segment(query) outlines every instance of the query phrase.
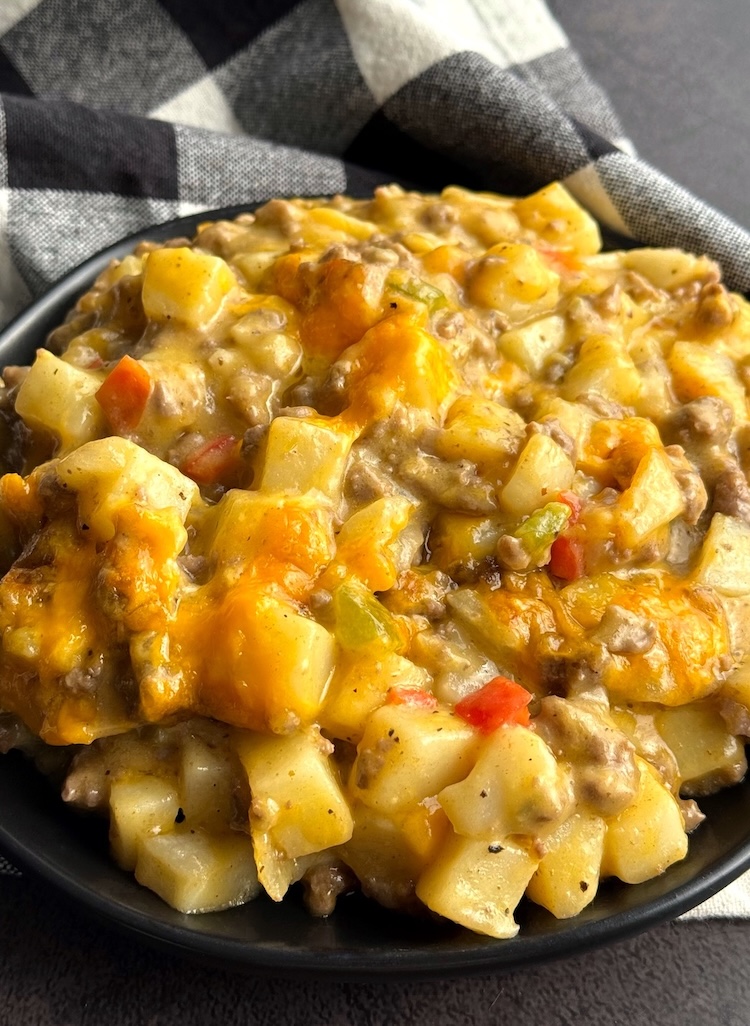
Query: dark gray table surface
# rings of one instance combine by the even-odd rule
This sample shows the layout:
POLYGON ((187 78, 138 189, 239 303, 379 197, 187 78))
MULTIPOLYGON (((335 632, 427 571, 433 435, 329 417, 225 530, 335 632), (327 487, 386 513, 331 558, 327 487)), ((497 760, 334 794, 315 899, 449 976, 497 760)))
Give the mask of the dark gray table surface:
MULTIPOLYGON (((390 982, 346 983, 245 978, 190 965, 151 951, 117 935, 72 908, 35 880, 3 878, 0 887, 0 1026, 203 1026, 208 1023, 356 1026, 379 1026, 398 1022, 456 1026, 511 1022, 516 1026, 750 1026, 750 923, 722 921, 667 924, 630 941, 554 964, 505 974, 421 983, 390 982)), ((607 89, 632 141, 645 158, 750 228, 750 82, 747 52, 750 41, 750 0, 549 0, 550 6, 595 77, 607 89)))

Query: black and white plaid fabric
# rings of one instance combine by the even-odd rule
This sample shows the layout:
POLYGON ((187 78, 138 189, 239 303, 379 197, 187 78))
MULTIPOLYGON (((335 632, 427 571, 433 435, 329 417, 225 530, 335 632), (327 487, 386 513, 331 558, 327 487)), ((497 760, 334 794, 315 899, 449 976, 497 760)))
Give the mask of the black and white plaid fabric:
MULTIPOLYGON (((524 194, 559 178, 607 227, 648 244, 678 246, 715 257, 732 287, 750 292, 750 234, 634 156, 606 96, 590 79, 542 0, 133 0, 0 0, 0 324, 8 320, 66 271, 105 245, 148 226, 201 210, 294 194, 364 193, 380 182, 400 180, 428 190, 452 184, 524 194)), ((750 883, 746 877, 695 914, 750 915, 750 883)), ((14 871, 0 856, 0 873, 14 871)))
POLYGON ((379 182, 397 179, 431 190, 450 183, 510 192, 528 192, 558 177, 607 225, 646 244, 676 245, 715 256, 732 286, 750 291, 750 235, 633 156, 607 99, 587 75, 541 0, 145 0, 116 5, 106 0, 2 0, 0 16, 0 322, 9 319, 64 272, 104 245, 151 224, 200 210, 287 194, 363 193, 379 182))

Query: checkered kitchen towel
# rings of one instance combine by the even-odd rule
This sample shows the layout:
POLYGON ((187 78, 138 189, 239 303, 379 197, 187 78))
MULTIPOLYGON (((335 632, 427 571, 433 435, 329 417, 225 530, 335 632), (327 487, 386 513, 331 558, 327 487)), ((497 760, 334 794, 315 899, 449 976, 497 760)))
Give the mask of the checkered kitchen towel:
POLYGON ((646 243, 678 246, 715 255, 733 287, 750 291, 750 235, 634 157, 622 143, 620 128, 607 100, 586 74, 541 0, 127 0, 2 0, 0 7, 0 319, 7 319, 82 258, 129 232, 200 209, 256 201, 273 195, 368 191, 376 182, 398 178, 428 189, 451 183, 525 193, 560 177, 603 222, 646 243))
MULTIPOLYGON (((541 0, 127 0, 0 0, 0 323, 6 321, 66 271, 103 246, 154 223, 207 208, 246 203, 284 194, 364 193, 378 183, 398 179, 429 190, 449 183, 525 194, 558 177, 610 228, 648 244, 675 245, 716 257, 732 287, 750 292, 750 235, 633 156, 606 97, 590 79, 541 0)), ((714 915, 750 915, 750 884, 743 880, 697 912, 714 915)))

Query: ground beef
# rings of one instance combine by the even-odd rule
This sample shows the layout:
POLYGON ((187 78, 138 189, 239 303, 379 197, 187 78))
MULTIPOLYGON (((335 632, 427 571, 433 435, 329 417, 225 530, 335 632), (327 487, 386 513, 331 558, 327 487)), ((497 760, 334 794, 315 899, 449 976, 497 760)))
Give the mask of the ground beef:
POLYGON ((502 567, 514 571, 520 572, 528 569, 531 564, 531 558, 520 540, 512 535, 505 534, 501 536, 497 543, 495 555, 502 567))
POLYGON ((399 469, 399 477, 422 496, 451 510, 468 513, 491 513, 498 507, 494 488, 477 474, 476 466, 466 459, 449 463, 426 454, 415 454, 407 459, 399 469))
POLYGON ((542 698, 540 712, 535 721, 537 733, 546 741, 556 756, 569 761, 573 766, 576 795, 602 816, 615 815, 632 802, 638 787, 638 773, 633 744, 605 718, 592 702, 576 702, 554 696, 542 698))
POLYGON ((529 423, 527 430, 528 435, 539 434, 544 434, 553 439, 573 462, 576 458, 576 444, 574 440, 563 427, 558 418, 548 416, 539 421, 533 421, 529 423))
POLYGON ((606 610, 594 637, 603 643, 611 654, 641 654, 650 650, 655 643, 657 632, 656 624, 651 620, 640 616, 616 604, 610 604, 606 610))
POLYGON ((715 482, 712 507, 712 511, 739 518, 750 524, 750 489, 746 478, 736 461, 729 460, 715 482))
POLYGON ((314 866, 305 873, 302 879, 305 904, 309 912, 316 917, 326 917, 333 913, 339 895, 352 891, 356 885, 356 878, 348 868, 341 863, 322 863, 314 866))
POLYGON ((685 404, 676 411, 669 426, 679 442, 687 447, 693 443, 708 440, 721 444, 725 443, 731 434, 734 418, 732 407, 724 400, 714 396, 703 396, 685 404))
POLYGON ((699 296, 696 317, 700 322, 708 327, 718 329, 727 327, 732 324, 736 315, 735 307, 731 296, 725 286, 717 282, 711 282, 703 286, 699 296))

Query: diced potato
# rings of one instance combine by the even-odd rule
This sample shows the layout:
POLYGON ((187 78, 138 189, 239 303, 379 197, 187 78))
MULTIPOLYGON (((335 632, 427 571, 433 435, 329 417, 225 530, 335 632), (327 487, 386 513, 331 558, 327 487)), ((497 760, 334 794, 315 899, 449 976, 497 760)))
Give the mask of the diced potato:
POLYGON ((40 629, 32 627, 20 627, 6 630, 2 638, 2 651, 17 659, 33 665, 37 663, 41 652, 42 633, 40 629))
POLYGON ((314 224, 327 227, 333 229, 344 237, 352 238, 361 241, 366 241, 376 232, 377 228, 375 224, 328 207, 316 207, 306 211, 306 219, 314 224))
POLYGON ((341 488, 349 453, 353 439, 350 433, 316 418, 276 417, 270 425, 259 484, 260 491, 266 493, 287 492, 301 495, 313 489, 321 492, 337 504, 341 497, 341 488))
POLYGON ((750 712, 750 661, 745 659, 730 672, 717 691, 717 695, 739 704, 750 712))
POLYGON ((243 348, 243 355, 253 367, 262 373, 281 378, 289 377, 298 369, 302 358, 302 348, 298 340, 289 334, 271 331, 259 332, 256 326, 257 321, 252 312, 235 324, 231 330, 232 339, 243 348))
POLYGON ((526 893, 530 899, 546 908, 558 919, 565 919, 576 915, 593 900, 597 892, 606 828, 604 820, 598 816, 580 812, 570 817, 545 842, 545 853, 534 875, 530 880, 526 893))
POLYGON ((145 262, 142 295, 143 306, 147 317, 160 322, 173 322, 191 327, 197 327, 210 321, 217 313, 226 295, 236 286, 237 282, 228 264, 217 256, 184 247, 153 250, 148 255, 145 262))
POLYGON ((450 838, 433 862, 420 878, 417 885, 417 895, 431 910, 476 932, 499 938, 511 938, 519 932, 513 913, 539 863, 539 859, 521 848, 486 840, 473 840, 455 836, 450 838))
POLYGON ((514 321, 547 312, 557 305, 559 294, 559 276, 547 267, 537 250, 526 244, 501 242, 490 248, 482 259, 475 266, 470 276, 468 288, 471 301, 481 306, 501 310, 514 321))
POLYGON ((533 231, 544 241, 554 246, 565 249, 570 248, 582 256, 597 254, 601 247, 601 238, 597 223, 577 202, 560 182, 554 182, 542 189, 516 202, 515 209, 524 227, 533 231))
POLYGON ((628 406, 638 401, 641 389, 641 377, 632 359, 624 348, 615 338, 604 335, 595 335, 587 338, 582 344, 577 361, 565 376, 561 388, 562 398, 572 401, 589 392, 597 393, 607 399, 628 406))
POLYGON ((513 457, 520 449, 526 430, 525 422, 517 413, 495 402, 471 396, 463 396, 456 400, 448 412, 444 429, 435 439, 435 450, 438 455, 447 460, 468 459, 480 465, 505 461, 513 457))
POLYGON ((395 314, 375 323, 351 349, 351 369, 349 375, 349 393, 351 401, 347 414, 360 428, 374 419, 384 419, 390 416, 398 400, 411 407, 420 408, 433 419, 441 419, 457 395, 460 381, 455 364, 449 350, 425 330, 415 324, 413 318, 405 314, 395 314))
POLYGON ((630 485, 617 501, 616 524, 617 539, 624 548, 640 546, 652 533, 665 526, 682 513, 685 504, 684 495, 677 482, 668 458, 663 449, 653 447, 641 458, 630 485))
POLYGON ((646 331, 640 332, 628 349, 641 378, 641 386, 639 394, 633 405, 638 416, 662 422, 675 405, 668 365, 662 354, 662 347, 659 339, 654 337, 651 326, 646 331))
POLYGON ((250 823, 260 881, 274 900, 281 900, 289 882, 279 875, 279 862, 292 860, 342 844, 351 838, 353 826, 352 816, 329 758, 331 746, 323 740, 316 729, 283 737, 274 737, 237 733, 234 744, 247 775, 252 795, 250 823))
POLYGON ((599 418, 591 408, 580 403, 567 401, 557 396, 544 398, 536 412, 535 419, 540 420, 545 417, 555 418, 570 437, 576 442, 579 449, 583 448, 587 442, 592 428, 599 418))
POLYGON ((393 813, 435 795, 448 785, 464 778, 473 765, 479 741, 478 733, 458 717, 444 711, 418 709, 402 705, 386 705, 376 710, 367 722, 350 778, 350 789, 366 805, 384 812, 393 813))
POLYGON ((498 540, 505 531, 505 526, 499 517, 479 517, 447 511, 441 511, 436 518, 430 532, 431 563, 449 573, 460 565, 476 565, 494 554, 498 540))
POLYGON ((257 560, 271 558, 282 563, 290 563, 309 575, 314 575, 332 559, 335 551, 333 533, 333 512, 318 496, 267 495, 257 491, 234 489, 229 491, 211 511, 211 521, 204 530, 207 552, 229 575, 242 573, 257 560))
POLYGON ((395 652, 382 652, 364 656, 357 652, 350 658, 339 663, 320 716, 320 723, 330 736, 344 739, 357 743, 361 738, 366 718, 384 702, 389 689, 396 686, 420 689, 429 687, 431 679, 427 671, 395 652))
POLYGON ((535 653, 536 643, 532 639, 556 631, 555 619, 549 604, 529 593, 516 593, 504 588, 492 590, 480 585, 477 589, 464 587, 449 593, 446 599, 452 613, 483 652, 495 661, 501 671, 524 683, 531 690, 539 678, 539 661, 535 653))
POLYGON ((251 581, 233 586, 212 609, 207 621, 200 627, 202 643, 198 660, 197 684, 200 690, 200 708, 207 715, 239 727, 285 734, 297 723, 309 723, 317 716, 334 666, 336 647, 333 635, 315 620, 301 614, 296 603, 262 583, 251 581))
POLYGON ((685 857, 688 845, 680 809, 674 797, 663 785, 652 766, 637 757, 640 774, 639 790, 634 802, 619 814, 608 821, 602 861, 601 877, 613 875, 627 883, 641 883, 664 872, 669 866, 685 857))
POLYGON ((748 407, 745 388, 739 378, 732 359, 711 346, 695 342, 678 341, 673 347, 667 361, 672 375, 672 380, 677 397, 684 403, 703 396, 716 396, 723 399, 732 406, 737 424, 745 424, 748 418, 748 407))
POLYGON ((732 597, 750 594, 750 526, 738 518, 715 513, 703 542, 700 559, 695 572, 695 580, 697 584, 713 588, 724 595, 732 597))
POLYGON ((569 812, 573 799, 572 784, 569 772, 559 764, 543 739, 526 727, 515 725, 507 725, 493 732, 482 744, 475 766, 465 779, 442 790, 437 796, 456 833, 467 837, 504 839, 513 834, 538 835, 552 829, 569 812))
POLYGON ((529 515, 555 497, 559 492, 567 489, 571 486, 575 472, 574 465, 559 445, 548 435, 540 433, 530 437, 500 495, 501 504, 509 512, 517 516, 529 515))
POLYGON ((639 273, 658 288, 669 290, 678 288, 692 281, 705 277, 713 268, 712 262, 707 256, 698 257, 675 248, 642 248, 625 251, 622 256, 624 266, 639 273))
POLYGON ((520 221, 514 210, 514 202, 512 198, 488 193, 477 194, 458 186, 448 186, 441 192, 441 198, 450 204, 455 204, 455 209, 459 217, 459 223, 465 230, 476 237, 482 245, 489 246, 501 241, 506 241, 518 238, 521 233, 520 221))
MULTIPOLYGON (((114 436, 86 443, 60 461, 55 470, 62 486, 77 492, 79 520, 87 524, 92 538, 108 542, 115 534, 118 513, 122 508, 138 504, 153 510, 174 510, 182 524, 192 504, 199 500, 199 487, 176 469, 127 439, 114 436)), ((184 545, 184 536, 177 549, 184 545)))
POLYGON ((394 585, 399 573, 410 565, 412 553, 402 548, 401 538, 409 524, 416 505, 400 494, 377 499, 352 515, 344 524, 337 538, 336 558, 326 577, 326 585, 351 576, 357 577, 371 591, 386 591, 394 585))
POLYGON ((114 284, 119 281, 124 277, 131 276, 135 276, 141 274, 143 266, 143 257, 133 254, 129 254, 121 260, 114 262, 103 271, 103 276, 106 276, 106 281, 110 284, 114 284))
POLYGON ((539 375, 549 357, 560 350, 565 342, 565 319, 559 316, 554 315, 529 322, 505 332, 500 336, 499 345, 505 356, 517 363, 534 376, 539 375))
POLYGON ((179 789, 182 809, 189 827, 198 826, 213 830, 229 826, 232 816, 232 794, 233 790, 232 769, 227 752, 211 746, 199 737, 188 737, 182 745, 180 766, 179 789))
POLYGON ((252 290, 256 290, 261 287, 263 281, 267 276, 272 266, 280 255, 285 254, 286 249, 280 242, 273 248, 245 253, 238 253, 232 257, 232 263, 240 272, 248 288, 252 290))
MULTIPOLYGON (((466 249, 458 245, 450 244, 442 244, 442 240, 434 243, 427 252, 422 251, 422 266, 427 273, 434 276, 433 281, 449 294, 455 290, 457 282, 461 286, 465 280, 466 265, 469 260, 469 254, 466 249)), ((493 244, 498 239, 494 238, 485 244, 493 244)))
MULTIPOLYGON (((402 239, 403 244, 413 253, 424 257, 440 248, 443 242, 443 238, 430 232, 420 231, 412 231, 405 234, 402 239)), ((434 272, 445 271, 446 267, 435 266, 429 267, 428 263, 424 263, 425 268, 434 272)), ((455 249, 460 253, 459 247, 450 247, 455 249)), ((437 262, 440 263, 440 257, 437 262)))
POLYGON ((103 412, 94 396, 101 385, 101 376, 79 368, 58 358, 48 351, 40 349, 16 396, 15 411, 31 429, 47 429, 59 439, 61 454, 105 434, 106 424, 103 412))
POLYGON ((343 860, 354 872, 369 893, 374 893, 382 903, 398 907, 413 894, 417 879, 437 853, 449 828, 446 818, 437 805, 428 808, 422 805, 403 815, 389 816, 357 802, 354 809, 354 827, 352 837, 343 847, 341 853, 343 860))
MULTIPOLYGON (((206 407, 208 389, 205 372, 198 362, 187 358, 183 345, 156 349, 153 353, 145 353, 140 365, 148 371, 154 382, 158 382, 161 394, 170 411, 168 415, 170 430, 177 436, 180 428, 186 429, 196 424, 206 407)), ((159 411, 159 404, 155 403, 146 407, 137 430, 142 438, 148 438, 149 426, 163 422, 164 414, 159 411)))
POLYGON ((655 726, 677 760, 681 793, 697 797, 713 793, 742 779, 747 768, 743 743, 731 734, 716 705, 710 701, 665 709, 655 716, 655 726))
MULTIPOLYGON (((750 654, 750 594, 737 597, 730 597, 722 596, 720 601, 725 615, 729 638, 728 650, 735 664, 738 660, 745 661, 750 654)), ((701 595, 706 593, 701 590, 701 595)))
POLYGON ((140 847, 146 838, 173 830, 180 806, 178 792, 174 782, 158 776, 141 774, 113 781, 110 792, 110 842, 113 854, 119 865, 128 870, 135 869, 140 847))
POLYGON ((184 913, 198 913, 222 910, 242 904, 256 897, 260 889, 254 862, 252 844, 249 836, 239 833, 208 835, 198 831, 176 831, 172 833, 148 838, 141 847, 135 874, 138 882, 154 891, 171 906, 184 913))

